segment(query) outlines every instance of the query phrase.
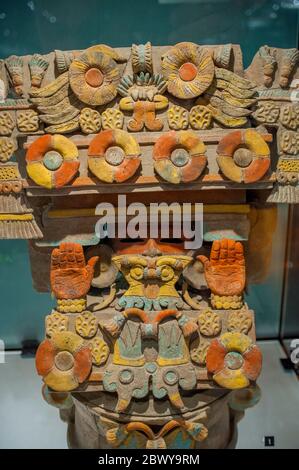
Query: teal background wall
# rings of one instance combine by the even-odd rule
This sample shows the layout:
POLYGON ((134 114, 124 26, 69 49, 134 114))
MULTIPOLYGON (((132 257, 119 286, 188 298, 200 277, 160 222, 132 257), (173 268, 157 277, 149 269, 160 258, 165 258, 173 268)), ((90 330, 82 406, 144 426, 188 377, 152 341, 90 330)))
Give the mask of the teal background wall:
MULTIPOLYGON (((236 0, 159 0, 79 0, 17 0, 7 1, 2 0, 0 4, 0 57, 4 58, 12 54, 22 55, 36 52, 45 53, 55 49, 83 49, 97 43, 106 43, 112 46, 130 46, 132 42, 141 43, 150 40, 154 45, 163 44, 173 44, 180 41, 191 41, 201 44, 239 43, 242 47, 245 66, 249 64, 254 54, 261 45, 266 44, 281 47, 298 47, 298 8, 299 4, 297 0, 272 1, 236 0)), ((0 336, 5 342, 7 348, 18 348, 24 339, 41 339, 43 335, 45 314, 52 308, 53 302, 49 295, 36 293, 32 287, 26 241, 0 241, 0 290, 1 302, 0 325, 0 336)), ((286 207, 279 210, 279 221, 274 240, 273 255, 270 275, 265 284, 250 288, 247 300, 256 311, 258 335, 262 337, 274 337, 278 335, 280 314, 286 229, 286 207)))

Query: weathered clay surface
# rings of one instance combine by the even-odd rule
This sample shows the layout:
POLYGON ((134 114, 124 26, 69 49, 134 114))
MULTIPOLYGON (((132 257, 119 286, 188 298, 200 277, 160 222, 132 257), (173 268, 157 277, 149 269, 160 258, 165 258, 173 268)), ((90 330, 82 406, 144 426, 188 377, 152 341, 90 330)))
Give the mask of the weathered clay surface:
POLYGON ((102 43, 80 51, 56 51, 45 55, 11 56, 3 61, 0 69, 3 97, 0 106, 0 238, 41 238, 29 243, 34 286, 40 291, 53 293, 58 303, 45 320, 46 338, 39 347, 36 360, 38 372, 44 379, 43 397, 69 420, 70 447, 220 448, 229 446, 235 425, 233 409, 242 411, 255 400, 254 385, 261 368, 261 354, 255 343, 255 318, 243 297, 246 284, 258 283, 266 276, 271 257, 272 236, 276 218, 275 206, 265 206, 265 201, 298 203, 299 108, 294 99, 293 81, 299 78, 299 51, 262 46, 247 69, 243 69, 241 47, 232 44, 205 46, 184 42, 170 46, 153 46, 149 43, 116 49, 102 43), (128 196, 126 203, 141 202, 147 206, 152 202, 202 202, 204 206, 203 246, 198 250, 184 250, 184 240, 166 240, 161 236, 139 240, 109 239, 104 242, 95 236, 96 206, 103 201, 117 206, 119 194, 128 196), (249 389, 248 395, 237 395, 238 391, 249 389))

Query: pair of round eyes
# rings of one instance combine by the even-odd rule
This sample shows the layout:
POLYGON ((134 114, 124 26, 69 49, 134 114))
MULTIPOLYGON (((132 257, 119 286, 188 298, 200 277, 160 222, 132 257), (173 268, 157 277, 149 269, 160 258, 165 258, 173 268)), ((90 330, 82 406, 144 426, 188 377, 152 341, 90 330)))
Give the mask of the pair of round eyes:
MULTIPOLYGON (((157 266, 156 271, 162 280, 163 281, 168 281, 172 279, 174 275, 174 271, 172 267, 165 265, 164 266, 158 267, 157 266)), ((136 280, 140 280, 146 277, 145 273, 149 269, 142 266, 135 266, 131 268, 130 273, 131 277, 136 280)))

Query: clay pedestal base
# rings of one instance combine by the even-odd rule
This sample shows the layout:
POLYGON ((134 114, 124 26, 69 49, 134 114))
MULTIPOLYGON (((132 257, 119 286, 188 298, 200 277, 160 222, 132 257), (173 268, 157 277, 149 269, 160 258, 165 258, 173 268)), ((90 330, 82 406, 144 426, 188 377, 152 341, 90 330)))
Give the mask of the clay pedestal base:
POLYGON ((107 449, 118 448, 163 448, 182 449, 186 448, 207 449, 213 449, 234 448, 237 438, 237 423, 244 413, 232 410, 228 404, 230 393, 215 391, 199 392, 194 396, 185 398, 186 411, 178 414, 171 408, 168 401, 161 400, 158 404, 152 400, 145 402, 139 401, 134 402, 126 414, 116 414, 113 410, 114 405, 105 393, 93 398, 92 394, 74 394, 73 398, 74 404, 70 410, 61 410, 61 418, 68 423, 68 447, 73 448, 107 449), (175 420, 187 423, 202 423, 208 430, 208 436, 201 441, 187 437, 178 429, 169 433, 161 431, 166 424, 175 420), (140 429, 134 433, 128 432, 125 440, 111 442, 111 429, 119 440, 127 423, 133 423, 151 430, 152 436, 140 429))

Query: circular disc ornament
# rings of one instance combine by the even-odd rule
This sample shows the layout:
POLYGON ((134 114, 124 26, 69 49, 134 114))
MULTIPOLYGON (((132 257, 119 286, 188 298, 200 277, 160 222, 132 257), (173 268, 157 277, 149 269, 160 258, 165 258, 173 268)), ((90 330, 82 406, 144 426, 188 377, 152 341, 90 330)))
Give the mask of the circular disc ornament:
POLYGON ((212 57, 206 49, 202 48, 191 42, 184 42, 176 45, 169 50, 162 58, 162 72, 168 83, 167 89, 172 95, 182 99, 189 99, 194 98, 202 94, 211 85, 214 75, 214 65, 212 57))
POLYGON ((80 163, 78 157, 78 150, 75 144, 69 139, 62 135, 57 134, 53 135, 47 134, 38 138, 30 145, 26 154, 27 172, 29 176, 35 183, 48 189, 59 188, 68 184, 75 176, 79 168, 80 163))
POLYGON ((225 176, 232 181, 248 183, 252 183, 261 179, 266 173, 270 166, 270 150, 263 138, 255 129, 244 129, 231 132, 222 138, 217 147, 217 161, 220 169, 225 176))
POLYGON ((202 174, 207 162, 207 158, 205 154, 206 149, 204 143, 191 131, 170 131, 159 137, 154 146, 153 155, 155 171, 165 180, 174 184, 190 182, 196 180, 202 174))
POLYGON ((251 381, 255 381, 260 374, 262 363, 262 355, 259 349, 246 334, 237 332, 227 332, 212 341, 207 351, 206 361, 208 373, 213 374, 213 380, 222 387, 230 389, 241 389, 249 386, 251 381))
POLYGON ((92 364, 92 359, 90 347, 84 343, 83 339, 72 332, 68 331, 63 331, 52 335, 51 339, 44 340, 39 346, 36 353, 36 366, 38 374, 42 376, 45 384, 53 390, 63 392, 67 392, 78 388, 79 384, 84 382, 87 378, 91 370, 92 364))
POLYGON ((89 145, 88 154, 88 166, 91 172, 100 180, 107 183, 117 182, 121 183, 129 179, 135 174, 139 167, 141 162, 140 157, 140 149, 136 140, 128 132, 118 129, 113 130, 105 130, 96 135, 89 145))
POLYGON ((70 86, 77 97, 83 102, 92 106, 97 106, 106 104, 113 100, 117 94, 117 89, 120 79, 120 74, 116 62, 108 55, 93 48, 89 48, 71 63, 69 70, 69 74, 70 86))

